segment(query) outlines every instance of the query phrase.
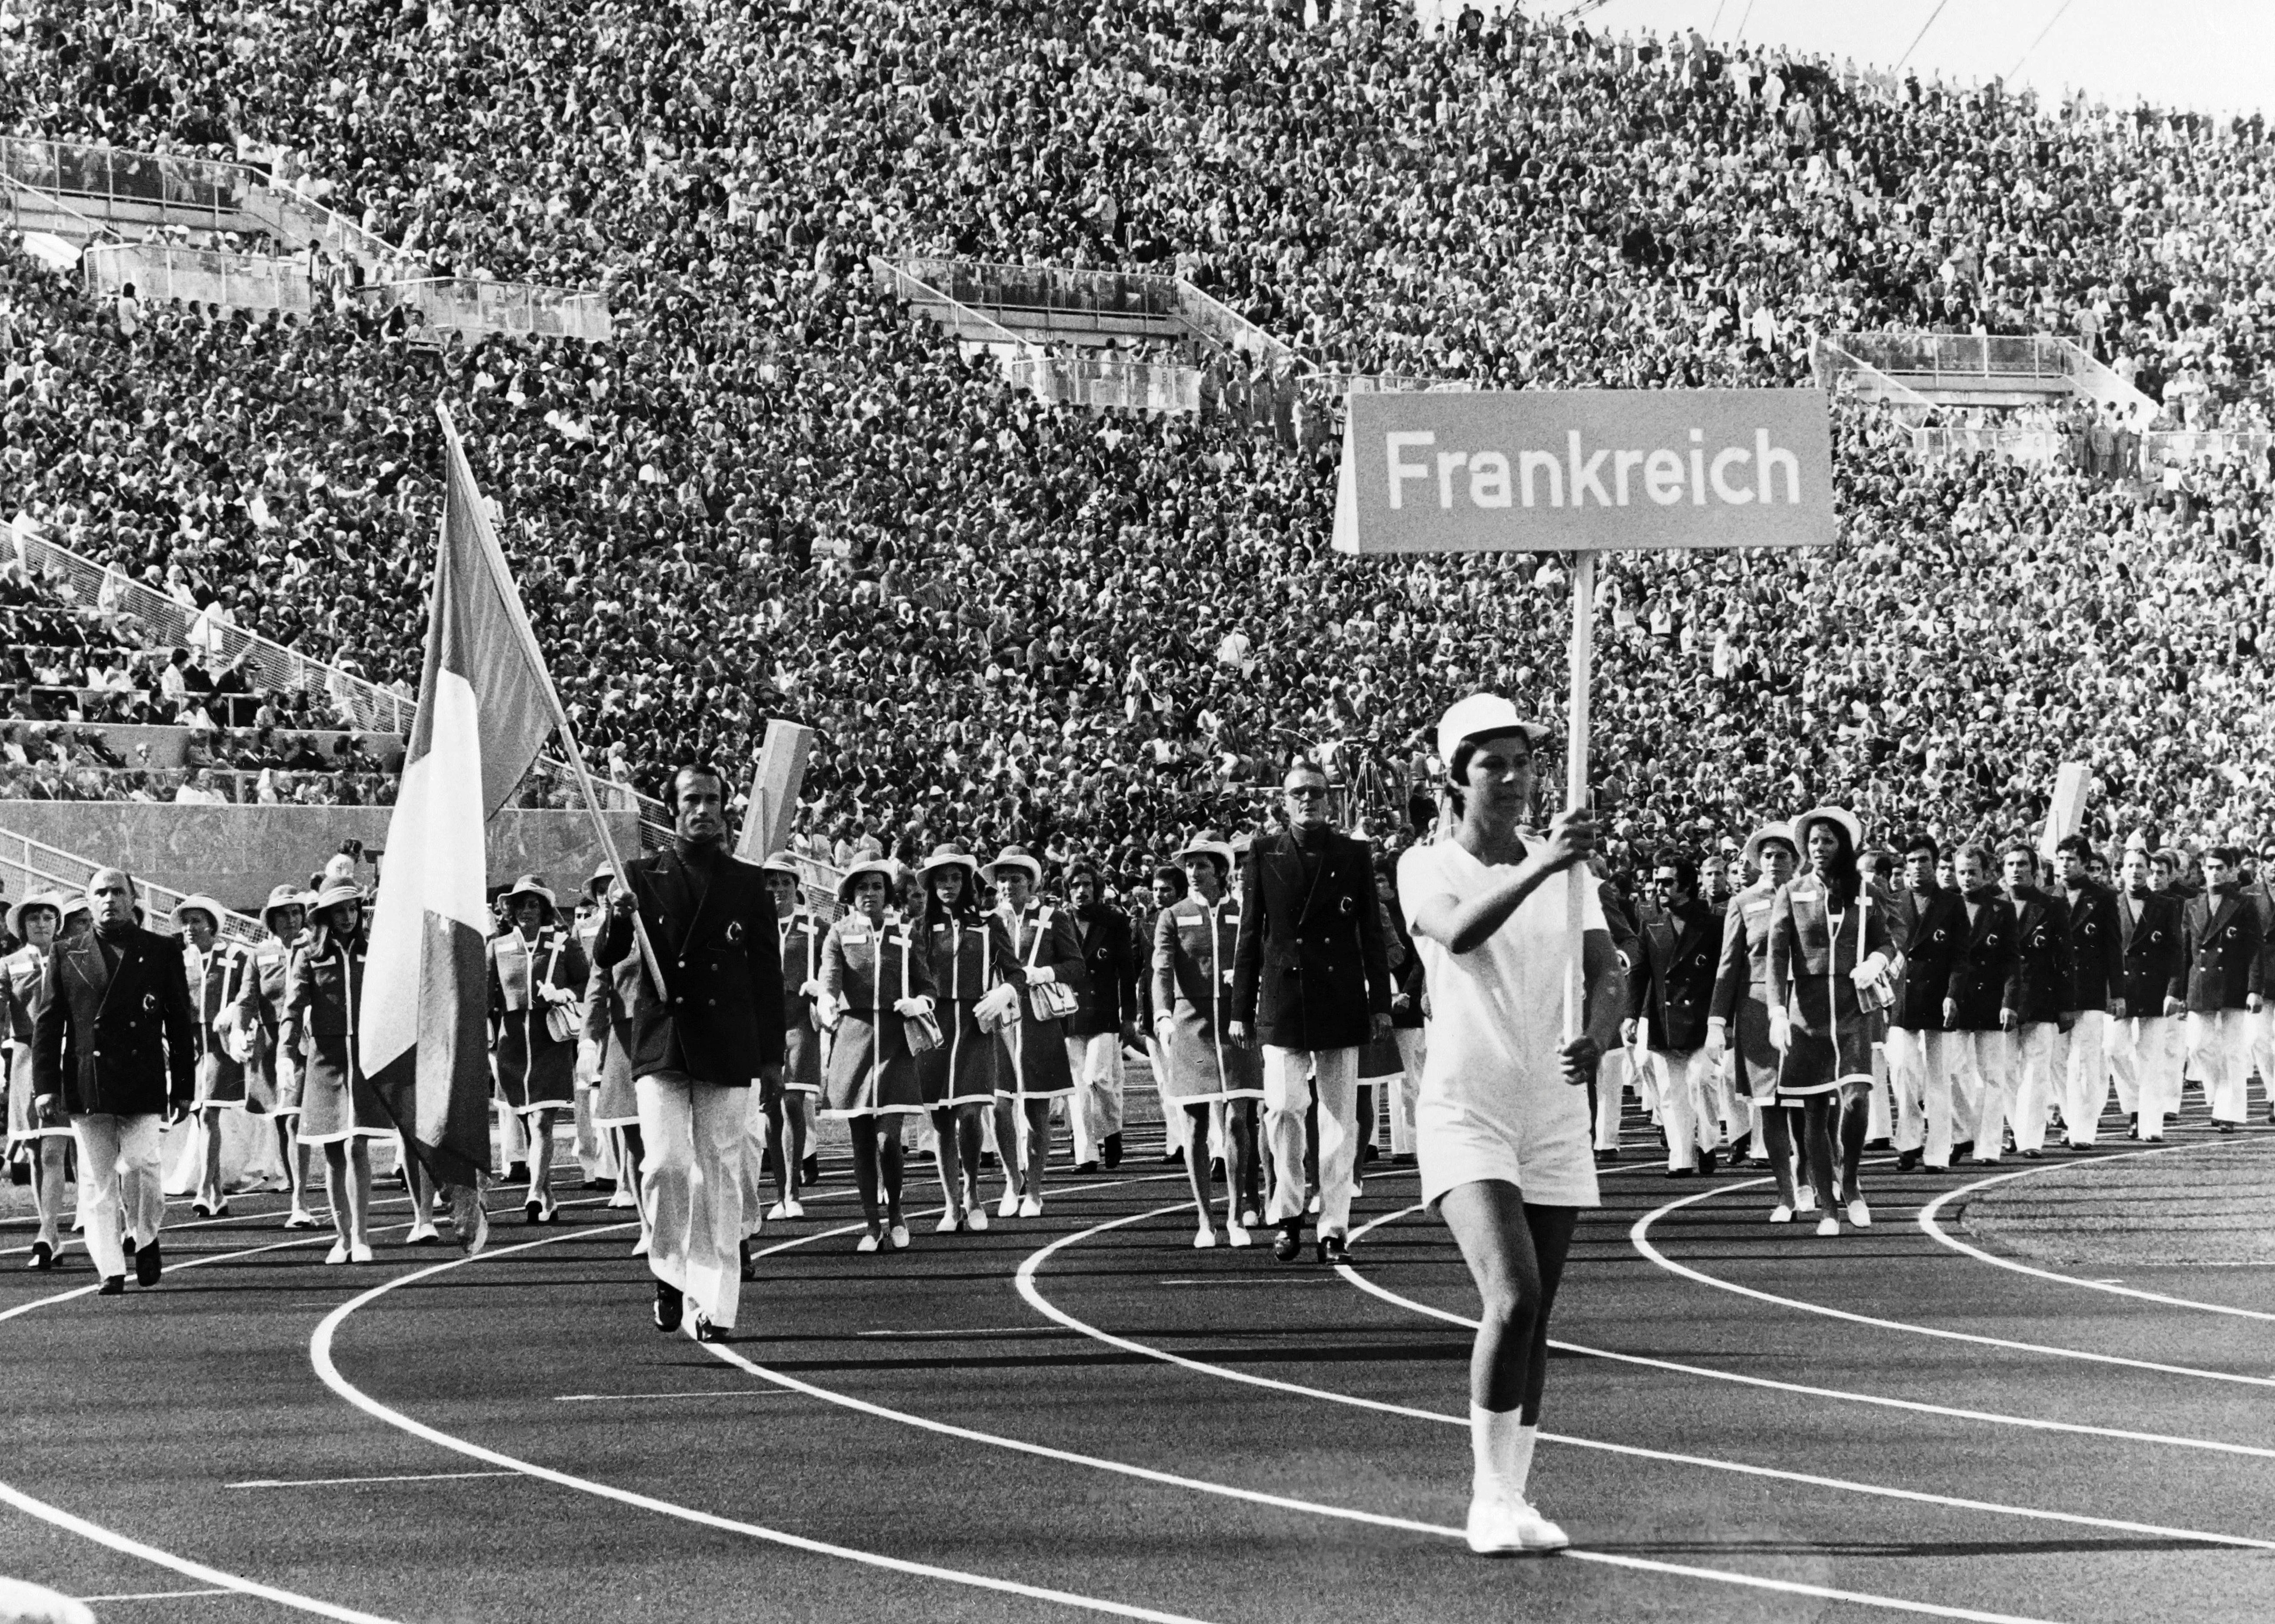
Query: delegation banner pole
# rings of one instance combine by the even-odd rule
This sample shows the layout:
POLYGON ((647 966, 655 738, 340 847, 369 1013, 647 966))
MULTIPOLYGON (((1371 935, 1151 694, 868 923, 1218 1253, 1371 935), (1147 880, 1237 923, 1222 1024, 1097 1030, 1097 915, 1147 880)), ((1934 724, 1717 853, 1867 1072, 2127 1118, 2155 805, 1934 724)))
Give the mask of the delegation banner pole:
MULTIPOLYGON (((1567 753, 1567 809, 1576 811, 1588 805, 1588 752, 1596 554, 1585 549, 1572 555, 1572 628, 1570 646, 1567 753)), ((1595 882, 1591 868, 1575 866, 1567 897, 1566 930, 1568 957, 1565 988, 1564 1033, 1567 1041, 1578 1038, 1585 1031, 1583 930, 1585 887, 1595 882)))

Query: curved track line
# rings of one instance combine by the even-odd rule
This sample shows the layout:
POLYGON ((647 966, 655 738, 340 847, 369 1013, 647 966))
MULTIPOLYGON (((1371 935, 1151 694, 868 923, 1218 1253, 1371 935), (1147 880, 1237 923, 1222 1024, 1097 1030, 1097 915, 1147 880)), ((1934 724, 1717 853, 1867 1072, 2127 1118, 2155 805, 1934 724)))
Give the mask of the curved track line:
MULTIPOLYGON (((0 1503, 90 1541, 231 1592, 253 1596, 299 1611, 351 1624, 396 1624, 386 1618, 281 1589, 170 1553, 78 1516, 0 1481, 0 1503)), ((235 1251, 193 1257, 169 1265, 168 1273, 282 1250, 321 1243, 333 1237, 322 1232, 235 1251)), ((98 1287, 90 1285, 43 1297, 0 1313, 0 1320, 92 1294, 98 1287)))
MULTIPOLYGON (((389 1292, 480 1259, 453 1258, 380 1284, 336 1308, 320 1323, 310 1341, 310 1358, 318 1376, 336 1394, 367 1415, 437 1446, 564 1488, 725 1532, 735 1533, 796 1550, 905 1575, 1155 1624, 1203 1624, 1183 1615, 853 1549, 709 1513, 526 1462, 430 1427, 372 1398, 340 1374, 330 1352, 336 1331, 351 1315, 389 1292)), ((502 1258, 571 1238, 586 1238, 637 1226, 628 1222, 594 1227, 576 1236, 552 1235, 480 1254, 481 1258, 502 1258)), ((832 1233, 843 1234, 858 1226, 845 1226, 832 1233)))
MULTIPOLYGON (((2249 1386, 2275 1388, 2275 1377, 2259 1377, 2022 1341, 1857 1313, 1748 1287, 1709 1274, 1668 1258, 1651 1243, 1647 1232, 1655 1221, 1682 1208, 1770 1181, 1752 1180, 1704 1190, 1668 1202, 1639 1218, 1629 1229, 1630 1243, 1649 1260, 1671 1273, 1734 1295, 1853 1324, 2018 1352, 2249 1386)), ((2249 1451, 2274 1458, 2275 1451, 2249 1451)))
MULTIPOLYGON (((2079 1163, 2067 1162, 2033 1167, 1986 1178, 1950 1190, 1925 1204, 1916 1219, 1920 1228, 1938 1243, 1983 1263, 2057 1283, 2184 1309, 2264 1322, 2275 1322, 2275 1313, 2206 1302, 2076 1277, 2028 1265, 1986 1251, 1951 1235, 1937 1220, 1937 1214, 1947 1203, 1992 1186, 2036 1175, 2075 1168, 2079 1163)), ((2127 1157, 2161 1155, 2206 1147, 2186 1145, 2115 1153, 2099 1158, 2096 1161, 2112 1161, 2127 1157)))

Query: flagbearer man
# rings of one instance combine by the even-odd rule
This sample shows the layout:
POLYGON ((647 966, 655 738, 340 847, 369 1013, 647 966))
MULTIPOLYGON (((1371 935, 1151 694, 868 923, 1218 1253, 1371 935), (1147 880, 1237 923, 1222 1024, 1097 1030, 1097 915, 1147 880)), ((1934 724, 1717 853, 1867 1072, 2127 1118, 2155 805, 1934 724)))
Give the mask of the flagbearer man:
POLYGON ((155 1287, 161 1276, 160 1228, 164 1204, 160 1158, 161 1125, 183 1120, 191 1104, 197 1049, 180 943, 136 925, 134 882, 121 869, 101 869, 87 882, 94 931, 57 948, 48 960, 34 1018, 34 1081, 39 1110, 67 1114, 78 1145, 86 1245, 102 1279, 99 1295, 123 1294, 126 1256, 133 1255, 139 1285, 155 1287))
POLYGON ((646 1156, 642 1182, 654 1229, 648 1262, 657 1280, 654 1317, 658 1330, 686 1329, 699 1341, 722 1341, 736 1322, 741 1276, 743 1137, 752 1080, 781 1090, 785 1046, 780 948, 775 906, 760 868, 735 860, 726 850, 725 781, 707 764, 680 767, 671 782, 676 835, 671 850, 630 863, 594 944, 595 963, 607 966, 641 954, 648 964, 631 1015, 631 1062, 646 1156))

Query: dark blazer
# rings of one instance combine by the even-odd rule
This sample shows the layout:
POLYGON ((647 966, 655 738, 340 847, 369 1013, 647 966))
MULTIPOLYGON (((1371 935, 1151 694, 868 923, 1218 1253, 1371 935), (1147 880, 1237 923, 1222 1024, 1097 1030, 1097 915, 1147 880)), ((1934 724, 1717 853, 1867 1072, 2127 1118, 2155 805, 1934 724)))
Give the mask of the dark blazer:
POLYGON ((1998 1031, 2003 1009, 2021 1014, 2022 989, 2019 925, 2014 905, 1996 891, 1984 893, 1969 926, 1964 897, 1953 894, 1964 947, 1952 964, 1947 995, 1957 1006, 1956 1018, 1948 1024, 1954 1031, 1998 1031))
POLYGON ((2114 893, 2088 879, 2068 903, 2073 990, 2070 1008, 2075 1010, 2106 1010, 2110 998, 2121 995, 2124 971, 2123 938, 2114 893))
POLYGON ((1628 979, 1629 1017, 1645 1021, 1650 1047, 1664 1051, 1688 1051, 1702 1046, 1713 999, 1722 939, 1722 921, 1706 903, 1696 899, 1679 909, 1646 911, 1641 918, 1638 961, 1628 979))
POLYGON ((1372 1039, 1372 1015, 1390 1015, 1392 990, 1372 861, 1365 843, 1327 829, 1314 884, 1305 888, 1303 856, 1291 830, 1258 838, 1243 867, 1230 1022, 1246 1025, 1261 1044, 1307 1051, 1362 1046, 1372 1039))
POLYGON ((2249 996, 2265 993, 2262 967, 2263 929, 2252 901, 2239 890, 2225 895, 2202 895, 2188 903, 2185 917, 2188 965, 2187 1006, 2193 1014, 2245 1008, 2249 996))
POLYGON ((2260 958, 2263 993, 2275 993, 2275 877, 2271 877, 2267 866, 2263 866, 2256 883, 2243 889, 2242 894, 2252 904, 2259 918, 2262 933, 2260 958))
POLYGON ((180 940, 135 926, 118 940, 116 972, 106 971, 98 940, 92 933, 57 948, 48 957, 34 1019, 34 1084, 35 1094, 57 1094, 65 1114, 154 1114, 191 1104, 197 1046, 180 940))
POLYGON ((1080 941, 1085 973, 1077 1011, 1067 1025, 1069 1036, 1085 1037, 1119 1032, 1125 1022, 1138 1018, 1138 959, 1130 922, 1119 908, 1096 901, 1085 910, 1066 910, 1066 916, 1080 941))
POLYGON ((2151 892, 2137 897, 2126 894, 2115 899, 2122 940, 2124 974, 2120 990, 2129 1017, 2162 1017, 2166 999, 2185 1000, 2188 990, 2186 926, 2178 900, 2167 895, 2151 892), (2138 910, 2138 919, 2129 917, 2128 910, 2138 910))
POLYGON ((1961 959, 1969 935, 1964 907, 1955 891, 1939 887, 1929 893, 1904 892, 1895 918, 1905 962, 1890 1024, 1911 1031, 1939 1031, 1945 1028, 1943 1003, 1952 993, 1954 973, 1961 959))
POLYGON ((2014 1007, 2022 1023, 2058 1022, 2076 1006, 2069 1001, 2074 995, 2075 980, 2071 960, 2069 907, 2062 897, 2034 888, 2022 890, 2012 900, 2017 914, 2022 1001, 2014 1007))
MULTIPOLYGON (((718 852, 707 877, 674 850, 626 863, 624 879, 645 923, 665 985, 656 988, 643 975, 631 1018, 631 1067, 634 1078, 671 1069, 723 1086, 748 1086, 763 1066, 782 1064, 785 1053, 784 1001, 775 908, 759 868, 718 852)), ((594 962, 611 966, 639 951, 631 921, 610 909, 594 940, 594 962)))

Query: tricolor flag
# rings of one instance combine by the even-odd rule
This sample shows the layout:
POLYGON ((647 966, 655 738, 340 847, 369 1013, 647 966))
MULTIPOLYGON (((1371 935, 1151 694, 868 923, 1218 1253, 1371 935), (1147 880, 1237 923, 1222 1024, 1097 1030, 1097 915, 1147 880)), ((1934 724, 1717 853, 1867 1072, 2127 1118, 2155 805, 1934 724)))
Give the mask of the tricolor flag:
POLYGON ((558 705, 482 498, 447 415, 438 404, 447 448, 447 480, 418 706, 389 828, 372 924, 358 1030, 364 1073, 423 1164, 442 1185, 474 1188, 489 1167, 488 1105, 491 1089, 486 1038, 487 987, 486 822, 512 795, 552 731, 558 705))

